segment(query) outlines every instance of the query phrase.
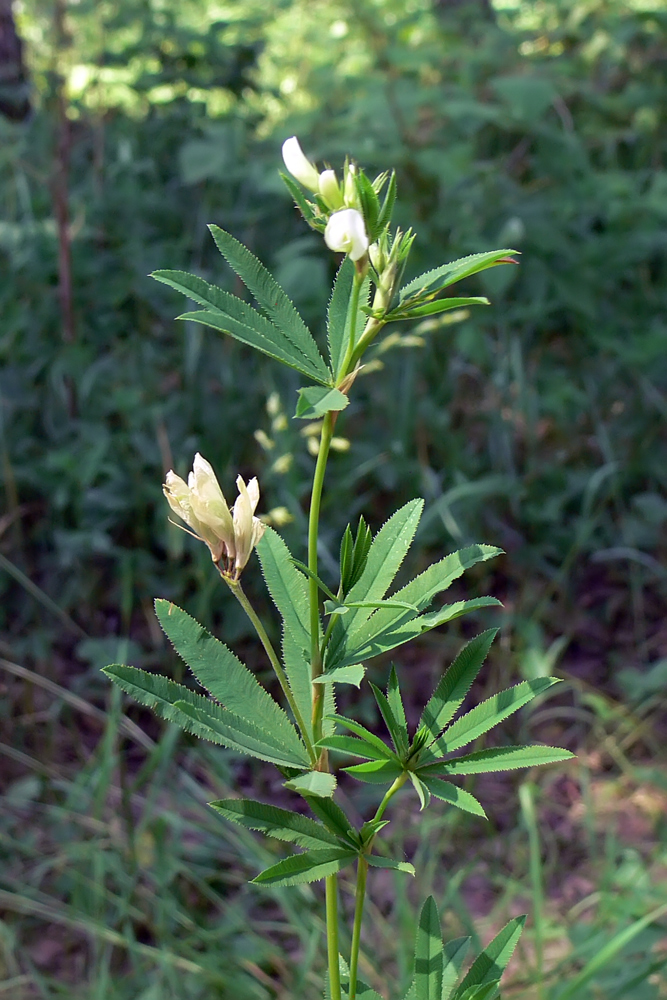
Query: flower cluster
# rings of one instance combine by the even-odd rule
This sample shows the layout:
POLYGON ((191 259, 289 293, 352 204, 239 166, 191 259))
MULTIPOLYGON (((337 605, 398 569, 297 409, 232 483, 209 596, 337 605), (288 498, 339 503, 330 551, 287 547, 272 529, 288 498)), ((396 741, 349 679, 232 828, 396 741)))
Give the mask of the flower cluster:
POLYGON ((197 452, 187 483, 172 471, 168 471, 163 489, 171 508, 188 526, 196 537, 205 542, 211 553, 212 560, 226 578, 237 581, 253 549, 264 533, 266 526, 254 513, 259 499, 258 481, 255 477, 246 485, 241 476, 237 477, 236 483, 239 495, 230 511, 210 463, 197 452))
POLYGON ((283 159, 288 172, 306 188, 319 196, 330 213, 324 234, 325 241, 330 250, 347 254, 355 263, 367 257, 369 246, 369 240, 360 204, 355 180, 356 168, 352 163, 346 163, 342 187, 339 183, 334 170, 328 168, 320 173, 314 164, 303 153, 297 138, 293 136, 285 141, 282 148, 283 159))

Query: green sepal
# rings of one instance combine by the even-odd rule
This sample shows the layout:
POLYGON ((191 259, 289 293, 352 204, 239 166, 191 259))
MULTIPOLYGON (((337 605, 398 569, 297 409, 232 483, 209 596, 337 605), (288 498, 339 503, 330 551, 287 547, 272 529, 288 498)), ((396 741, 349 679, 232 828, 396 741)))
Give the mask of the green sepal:
POLYGON ((324 386, 309 386, 298 390, 299 397, 296 405, 295 418, 312 420, 323 416, 328 412, 339 412, 348 406, 350 398, 338 389, 324 386))

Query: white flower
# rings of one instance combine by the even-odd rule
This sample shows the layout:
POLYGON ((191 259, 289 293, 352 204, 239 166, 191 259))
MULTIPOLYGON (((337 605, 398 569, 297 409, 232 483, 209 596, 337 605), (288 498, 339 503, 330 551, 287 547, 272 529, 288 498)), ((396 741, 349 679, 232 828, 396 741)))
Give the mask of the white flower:
POLYGON ((187 483, 172 471, 167 472, 164 492, 171 508, 209 548, 213 562, 220 567, 223 574, 238 579, 251 554, 252 550, 263 534, 265 526, 259 519, 253 516, 259 499, 259 488, 257 479, 251 480, 247 487, 241 477, 236 478, 239 495, 231 512, 228 506, 211 465, 197 452, 187 483))
POLYGON ((324 235, 325 242, 331 250, 348 254, 353 261, 357 261, 367 253, 369 243, 365 228, 364 220, 360 212, 355 209, 348 208, 333 213, 329 219, 324 235))
POLYGON ((328 207, 334 211, 340 209, 344 206, 343 196, 335 173, 332 169, 328 169, 319 174, 319 192, 328 207))
POLYGON ((282 150, 283 160, 288 171, 305 187, 315 192, 319 192, 320 176, 314 164, 308 160, 301 148, 297 138, 293 135, 283 143, 282 150))

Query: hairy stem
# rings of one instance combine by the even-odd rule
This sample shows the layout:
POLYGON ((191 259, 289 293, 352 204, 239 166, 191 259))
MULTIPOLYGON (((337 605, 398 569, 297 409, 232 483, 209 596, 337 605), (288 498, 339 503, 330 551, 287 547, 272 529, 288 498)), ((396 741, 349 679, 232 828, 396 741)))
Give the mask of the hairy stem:
POLYGON ((326 877, 325 883, 326 903, 326 923, 329 981, 331 1000, 342 1000, 339 965, 338 920, 338 905, 337 878, 336 874, 326 877))
POLYGON ((228 584, 232 592, 239 602, 253 625, 271 664, 298 726, 310 757, 313 764, 317 762, 317 754, 310 739, 308 730, 291 690, 286 674, 262 623, 244 592, 240 582, 223 577, 228 584))
POLYGON ((364 857, 360 856, 358 860, 354 918, 350 961, 349 1000, 355 1000, 356 995, 358 963, 362 920, 365 898, 368 863, 364 857))

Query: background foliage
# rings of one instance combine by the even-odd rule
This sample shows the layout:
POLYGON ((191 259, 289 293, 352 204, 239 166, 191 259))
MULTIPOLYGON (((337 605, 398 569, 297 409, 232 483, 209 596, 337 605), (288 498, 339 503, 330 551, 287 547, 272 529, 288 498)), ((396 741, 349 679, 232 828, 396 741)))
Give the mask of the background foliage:
MULTIPOLYGON (((208 0, 99 3, 38 0, 17 12, 33 83, 34 116, 24 124, 0 123, 0 267, 0 458, 4 475, 0 527, 0 614, 5 660, 86 700, 83 717, 60 690, 44 702, 12 672, 2 710, 13 748, 7 766, 10 892, 30 882, 26 927, 6 923, 7 956, 47 918, 40 905, 73 920, 91 917, 133 943, 136 964, 108 937, 82 959, 83 996, 211 996, 201 974, 136 950, 136 944, 188 957, 180 927, 189 926, 192 957, 203 952, 221 894, 243 881, 231 867, 218 877, 219 857, 203 836, 181 839, 194 814, 163 799, 157 780, 177 752, 168 733, 130 759, 129 776, 114 778, 127 735, 97 667, 123 657, 148 666, 167 656, 152 615, 153 595, 174 599, 237 643, 247 638, 201 550, 168 525, 160 484, 168 467, 183 475, 197 449, 210 460, 229 490, 237 472, 260 476, 264 510, 286 507, 293 521, 282 529, 296 549, 313 458, 292 417, 297 381, 212 331, 173 322, 184 302, 146 276, 157 267, 186 268, 239 292, 212 243, 205 223, 216 222, 248 244, 274 272, 318 334, 335 262, 299 219, 276 175, 281 141, 296 132, 309 156, 338 166, 348 152, 372 171, 397 167, 400 223, 417 228, 414 270, 491 246, 517 246, 522 266, 494 270, 465 289, 490 295, 492 308, 417 326, 406 337, 387 339, 342 421, 327 500, 324 567, 346 521, 362 511, 373 526, 417 492, 428 502, 418 541, 423 555, 480 540, 502 545, 509 554, 483 584, 506 602, 505 633, 489 685, 517 672, 529 677, 561 669, 574 683, 560 720, 574 745, 632 785, 648 778, 637 770, 664 731, 667 478, 666 229, 667 208, 665 39, 667 11, 659 0, 554 0, 460 4, 397 0, 214 3, 208 0), (21 855, 17 842, 27 816, 54 821, 21 855), (78 870, 63 862, 75 828, 90 848, 78 870), (127 803, 121 833, 107 828, 117 795, 127 803), (200 858, 196 892, 182 872, 200 858), (165 906, 167 884, 187 913, 165 906), (108 970, 121 967, 129 978, 118 986, 108 970)), ((630 857, 616 841, 607 845, 600 892, 625 878, 627 909, 597 911, 603 930, 660 904, 631 894, 665 848, 636 846, 630 857)), ((279 949, 245 943, 237 995, 267 995, 288 978, 279 949)), ((290 953, 315 955, 307 890, 285 899, 275 927, 289 926, 290 953)), ((8 957, 6 972, 45 994, 75 974, 77 947, 47 978, 8 957)), ((177 758, 191 796, 194 775, 224 795, 226 758, 177 758)), ((588 802, 587 857, 596 859, 601 831, 583 782, 575 795, 588 802)), ((424 650, 414 676, 454 647, 445 635, 424 650)), ((582 928, 572 919, 573 946, 594 949, 582 928)), ((226 909, 232 954, 240 927, 226 909)), ((651 941, 636 961, 655 964, 651 941)), ((657 991, 640 968, 644 996, 657 991)), ((505 888, 520 875, 502 870, 505 888)))

